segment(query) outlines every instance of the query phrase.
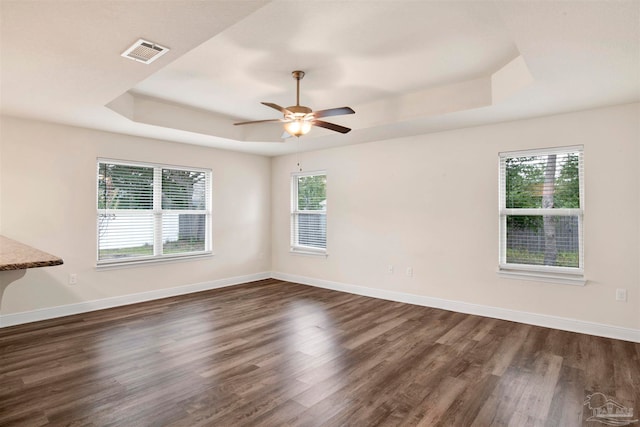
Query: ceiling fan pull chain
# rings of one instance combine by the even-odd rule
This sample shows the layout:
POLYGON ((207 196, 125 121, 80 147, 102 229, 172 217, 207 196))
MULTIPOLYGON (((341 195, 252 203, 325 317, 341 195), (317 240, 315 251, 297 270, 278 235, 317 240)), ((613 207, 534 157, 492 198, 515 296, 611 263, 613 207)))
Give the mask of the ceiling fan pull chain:
POLYGON ((300 164, 300 139, 301 138, 297 137, 295 142, 296 146, 297 167, 298 171, 298 172, 302 172, 303 170, 300 164))

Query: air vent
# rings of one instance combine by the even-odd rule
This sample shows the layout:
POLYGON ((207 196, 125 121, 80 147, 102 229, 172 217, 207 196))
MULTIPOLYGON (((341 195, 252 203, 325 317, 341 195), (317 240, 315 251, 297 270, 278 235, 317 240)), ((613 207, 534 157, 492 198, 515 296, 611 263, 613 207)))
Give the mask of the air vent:
POLYGON ((152 42, 140 39, 120 55, 124 57, 147 64, 151 63, 170 50, 169 49, 152 42))

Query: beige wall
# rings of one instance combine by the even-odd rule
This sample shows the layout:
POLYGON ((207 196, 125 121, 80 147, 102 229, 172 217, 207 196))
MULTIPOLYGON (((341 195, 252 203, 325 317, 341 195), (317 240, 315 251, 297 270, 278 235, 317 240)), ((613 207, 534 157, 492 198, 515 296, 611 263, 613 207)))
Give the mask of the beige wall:
POLYGON ((5 117, 0 122, 0 213, 2 234, 64 257, 64 266, 27 270, 25 275, 0 290, 0 314, 10 314, 269 271, 419 295, 640 329, 640 172, 640 103, 589 111, 345 147, 270 159, 263 157, 5 117), (100 271, 95 271, 95 161, 97 157, 115 158, 211 168, 213 172, 214 257, 201 260, 100 271), (586 201, 585 226, 585 265, 588 282, 584 287, 507 279, 497 277, 497 153, 502 151, 579 144, 585 145, 586 201), (290 174, 299 158, 305 170, 323 169, 328 171, 328 258, 289 254, 289 214, 290 174), (621 303, 614 300, 615 288, 628 288, 628 302, 621 303), (69 272, 78 274, 78 285, 67 285, 69 272), (414 271, 413 278, 403 275, 409 265, 414 271), (387 273, 387 265, 395 266, 394 274, 387 273))
POLYGON ((270 267, 270 159, 264 157, 45 123, 4 117, 0 123, 1 157, 1 204, 2 234, 64 258, 64 266, 27 270, 24 276, 0 290, 0 314, 7 314, 137 293, 269 271, 270 267), (213 242, 215 257, 205 259, 110 270, 95 271, 96 238, 96 157, 143 161, 208 168, 213 170, 213 242), (69 273, 77 273, 78 285, 68 286, 69 273))
POLYGON ((640 329, 639 211, 640 177, 638 165, 640 138, 640 103, 575 113, 344 147, 275 158, 272 169, 272 271, 355 285, 632 328, 640 329), (496 275, 498 252, 498 153, 503 151, 584 144, 585 182, 585 264, 587 283, 584 287, 500 278, 496 275), (289 254, 289 215, 290 177, 299 158, 305 171, 326 170, 328 175, 328 258, 289 254), (628 289, 628 303, 615 302, 615 288, 628 289), (405 276, 406 267, 413 267, 414 277, 405 276), (395 274, 388 274, 388 265, 395 266, 395 274))

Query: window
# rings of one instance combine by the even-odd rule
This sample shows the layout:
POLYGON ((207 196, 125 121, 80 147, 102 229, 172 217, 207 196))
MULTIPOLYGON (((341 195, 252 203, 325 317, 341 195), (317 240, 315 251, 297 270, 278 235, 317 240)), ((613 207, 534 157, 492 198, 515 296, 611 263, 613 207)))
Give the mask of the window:
POLYGON ((322 172, 313 172, 311 173, 297 173, 292 175, 292 205, 291 223, 292 227, 291 234, 291 251, 298 252, 326 254, 326 174, 322 172))
POLYGON ((132 163, 99 159, 97 171, 97 221, 98 261, 99 265, 200 255, 211 253, 210 229, 211 203, 211 174, 209 170, 149 164, 132 163))
POLYGON ((501 270, 512 270, 554 276, 583 274, 583 210, 584 206, 583 193, 583 150, 581 146, 551 149, 504 153, 500 153, 500 196, 499 201, 500 235, 499 264, 501 270))

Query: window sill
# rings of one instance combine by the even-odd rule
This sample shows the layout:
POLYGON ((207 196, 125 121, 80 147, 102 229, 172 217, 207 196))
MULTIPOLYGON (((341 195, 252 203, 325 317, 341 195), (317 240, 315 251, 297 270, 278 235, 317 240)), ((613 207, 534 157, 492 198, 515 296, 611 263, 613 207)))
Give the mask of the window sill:
POLYGON ((289 249, 291 254, 310 256, 323 257, 328 257, 328 253, 324 250, 316 250, 304 248, 297 247, 293 247, 289 249))
POLYGON ((511 279, 524 280, 570 285, 579 286, 583 286, 586 284, 586 280, 582 274, 568 274, 537 271, 513 270, 501 268, 497 272, 499 277, 511 279))
POLYGON ((188 261, 213 257, 215 254, 211 252, 202 253, 187 255, 179 255, 167 257, 130 260, 104 261, 96 265, 96 271, 126 268, 137 267, 154 264, 161 264, 188 261))

